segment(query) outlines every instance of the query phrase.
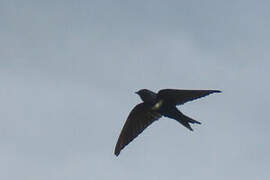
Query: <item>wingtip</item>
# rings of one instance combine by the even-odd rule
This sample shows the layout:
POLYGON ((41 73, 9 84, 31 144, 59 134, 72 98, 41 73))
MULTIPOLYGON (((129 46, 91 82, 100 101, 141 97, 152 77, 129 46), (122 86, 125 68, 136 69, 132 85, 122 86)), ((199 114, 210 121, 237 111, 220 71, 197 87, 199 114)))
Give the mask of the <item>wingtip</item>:
POLYGON ((114 154, 116 155, 114 156, 118 156, 119 155, 121 150, 118 149, 120 148, 115 148, 114 154))
POLYGON ((118 155, 121 153, 119 152, 114 152, 115 156, 118 157, 118 155))

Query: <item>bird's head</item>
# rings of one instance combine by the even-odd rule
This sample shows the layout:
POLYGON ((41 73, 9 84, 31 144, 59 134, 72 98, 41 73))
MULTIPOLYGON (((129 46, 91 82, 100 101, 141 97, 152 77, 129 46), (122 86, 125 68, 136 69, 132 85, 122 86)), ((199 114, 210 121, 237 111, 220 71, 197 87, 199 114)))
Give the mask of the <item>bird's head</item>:
POLYGON ((153 92, 149 90, 145 89, 142 89, 136 92, 135 93, 139 95, 141 99, 145 102, 154 102, 156 98, 156 93, 153 92))

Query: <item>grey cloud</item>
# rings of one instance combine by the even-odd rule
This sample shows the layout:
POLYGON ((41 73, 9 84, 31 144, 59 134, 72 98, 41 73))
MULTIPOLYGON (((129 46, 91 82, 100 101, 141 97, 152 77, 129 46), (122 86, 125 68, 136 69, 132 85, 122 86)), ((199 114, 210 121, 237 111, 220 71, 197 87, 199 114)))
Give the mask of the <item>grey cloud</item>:
POLYGON ((269 60, 269 48, 268 1, 231 1, 221 2, 208 0, 203 2, 193 1, 50 1, 43 2, 31 1, 1 1, 0 6, 0 83, 0 155, 1 179, 156 179, 268 179, 269 145, 267 138, 270 133, 267 109, 269 87, 267 83, 269 60), (141 100, 133 93, 140 88, 148 88, 156 91, 166 87, 177 88, 206 89, 220 89, 224 93, 190 103, 180 108, 187 114, 202 122, 202 126, 197 126, 192 134, 174 122, 165 118, 155 123, 126 148, 117 159, 113 154, 114 146, 125 119, 133 106, 141 100))

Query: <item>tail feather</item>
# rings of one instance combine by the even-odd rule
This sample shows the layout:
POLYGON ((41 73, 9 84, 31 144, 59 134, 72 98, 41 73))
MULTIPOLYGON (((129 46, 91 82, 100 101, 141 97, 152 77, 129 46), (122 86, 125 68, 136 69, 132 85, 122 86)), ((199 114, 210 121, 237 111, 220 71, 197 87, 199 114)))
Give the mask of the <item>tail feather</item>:
POLYGON ((196 124, 201 124, 201 122, 195 120, 181 113, 182 114, 182 118, 189 122, 189 123, 196 124))
POLYGON ((190 130, 193 131, 193 130, 190 125, 190 123, 193 124, 201 124, 201 122, 195 120, 187 116, 182 113, 176 108, 173 109, 173 110, 165 114, 164 116, 168 116, 167 117, 175 119, 177 121, 190 130))
POLYGON ((194 131, 193 130, 190 125, 188 121, 180 120, 176 120, 179 122, 184 126, 190 130, 190 131, 194 131))

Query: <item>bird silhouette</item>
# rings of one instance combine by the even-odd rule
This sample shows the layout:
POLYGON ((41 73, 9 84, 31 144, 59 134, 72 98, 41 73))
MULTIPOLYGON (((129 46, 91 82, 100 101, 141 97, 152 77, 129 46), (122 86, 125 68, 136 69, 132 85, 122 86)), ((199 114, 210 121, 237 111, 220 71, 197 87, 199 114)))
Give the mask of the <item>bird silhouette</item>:
POLYGON ((117 157, 119 155, 121 150, 127 145, 135 138, 146 128, 152 123, 157 120, 163 116, 174 119, 193 132, 193 130, 189 124, 201 124, 200 122, 193 119, 185 115, 178 110, 176 106, 181 105, 185 103, 208 95, 214 93, 219 93, 222 91, 216 90, 191 90, 169 89, 163 89, 156 93, 146 89, 142 89, 135 93, 138 94, 143 102, 135 106, 130 113, 123 127, 117 142, 114 153, 117 157))

